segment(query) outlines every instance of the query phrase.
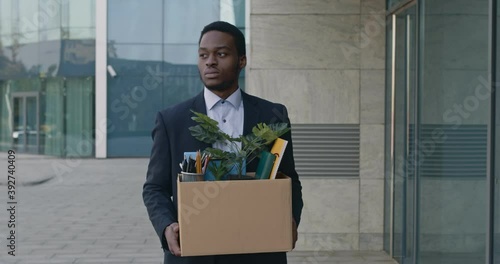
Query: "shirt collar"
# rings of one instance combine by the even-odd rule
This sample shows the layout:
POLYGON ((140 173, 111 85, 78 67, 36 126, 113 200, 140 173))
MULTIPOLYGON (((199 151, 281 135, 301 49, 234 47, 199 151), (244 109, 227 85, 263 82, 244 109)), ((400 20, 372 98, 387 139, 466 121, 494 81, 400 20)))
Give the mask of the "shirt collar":
POLYGON ((235 92, 233 92, 226 100, 222 99, 207 88, 205 86, 204 91, 204 97, 207 109, 207 110, 211 110, 218 102, 222 100, 230 102, 237 110, 240 106, 242 101, 241 91, 239 87, 235 92))

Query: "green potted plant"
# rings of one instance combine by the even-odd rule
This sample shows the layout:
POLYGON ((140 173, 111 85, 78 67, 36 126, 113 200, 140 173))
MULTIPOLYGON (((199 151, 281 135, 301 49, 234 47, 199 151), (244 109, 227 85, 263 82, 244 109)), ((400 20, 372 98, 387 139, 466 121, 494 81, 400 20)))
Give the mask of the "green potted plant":
POLYGON ((249 163, 259 156, 262 151, 267 149, 268 145, 290 130, 287 123, 278 123, 268 124, 260 123, 252 128, 252 133, 247 135, 242 135, 238 137, 232 137, 220 130, 218 126, 218 122, 212 119, 206 115, 198 112, 192 111, 195 115, 191 118, 198 124, 189 128, 192 136, 201 141, 210 144, 217 142, 226 142, 229 146, 230 151, 226 151, 219 149, 209 147, 203 151, 209 155, 211 160, 219 160, 219 162, 214 163, 206 169, 210 170, 218 181, 236 167, 238 179, 242 177, 242 173, 245 163, 249 163), (242 143, 240 148, 238 143, 242 143))

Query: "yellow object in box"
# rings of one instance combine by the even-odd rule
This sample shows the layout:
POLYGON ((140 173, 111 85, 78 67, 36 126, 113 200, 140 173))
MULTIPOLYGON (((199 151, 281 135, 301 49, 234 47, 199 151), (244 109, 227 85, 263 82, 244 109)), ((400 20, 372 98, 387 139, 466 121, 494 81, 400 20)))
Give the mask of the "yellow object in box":
POLYGON ((279 177, 274 180, 244 180, 222 181, 182 182, 178 177, 178 217, 180 232, 180 244, 182 256, 218 255, 225 254, 276 252, 284 252, 292 250, 292 214, 291 181, 289 177, 279 177))

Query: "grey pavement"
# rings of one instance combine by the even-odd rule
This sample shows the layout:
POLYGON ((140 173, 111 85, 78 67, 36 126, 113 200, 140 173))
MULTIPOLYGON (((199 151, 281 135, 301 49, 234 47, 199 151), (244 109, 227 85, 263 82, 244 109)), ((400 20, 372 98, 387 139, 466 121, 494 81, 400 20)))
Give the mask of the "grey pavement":
MULTIPOLYGON (((7 171, 7 153, 0 152, 1 171, 0 190, 0 203, 5 204, 0 215, 0 263, 41 263, 162 263, 162 251, 157 237, 147 217, 141 194, 148 160, 143 158, 125 159, 62 159, 23 154, 18 154, 16 158, 16 201, 16 256, 8 255, 7 239, 9 230, 8 225, 9 218, 6 180, 7 171)), ((317 252, 293 251, 288 254, 289 264, 310 263, 344 263, 351 264, 366 263, 389 264, 395 263, 383 252, 338 251, 334 252, 315 251, 317 252)))

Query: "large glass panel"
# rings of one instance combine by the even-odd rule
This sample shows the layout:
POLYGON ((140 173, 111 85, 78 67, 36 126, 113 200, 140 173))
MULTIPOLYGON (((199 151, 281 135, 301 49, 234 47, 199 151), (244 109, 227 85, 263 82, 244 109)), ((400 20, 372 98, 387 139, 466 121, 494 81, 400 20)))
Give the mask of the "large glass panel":
POLYGON ((0 0, 0 35, 11 35, 12 33, 12 28, 13 24, 12 19, 13 19, 12 12, 12 1, 14 0, 0 0))
POLYGON ((63 39, 80 40, 91 39, 95 39, 95 28, 64 28, 62 29, 62 33, 61 35, 63 39))
POLYGON ((95 0, 84 0, 82 1, 62 1, 61 10, 61 38, 66 39, 70 39, 74 40, 81 39, 95 39, 95 0))
POLYGON ((41 112, 40 118, 41 130, 43 131, 41 139, 42 154, 54 156, 63 156, 64 152, 64 96, 63 98, 64 92, 63 90, 64 84, 63 78, 50 78, 45 81, 44 86, 44 92, 42 93, 40 106, 41 112))
POLYGON ((61 29, 59 28, 55 28, 57 29, 49 29, 41 31, 40 32, 40 42, 50 41, 57 40, 57 41, 61 39, 61 29))
POLYGON ((420 183, 419 204, 419 255, 420 263, 435 264, 468 264, 485 263, 486 207, 486 171, 487 127, 489 116, 489 100, 481 99, 475 92, 476 87, 480 86, 488 76, 488 0, 464 1, 437 1, 426 0, 422 2, 421 51, 419 93, 419 117, 418 146, 419 164, 418 175, 420 183))
MULTIPOLYGON (((61 1, 63 4, 68 6, 67 11, 68 9, 68 24, 63 26, 71 28, 95 28, 95 0, 80 0, 78 1, 61 1)), ((141 1, 143 3, 147 1, 141 1)))
POLYGON ((0 52, 1 56, 5 56, 8 60, 9 58, 9 52, 8 48, 13 44, 13 39, 11 35, 0 35, 0 52))
POLYGON ((0 128, 1 126, 0 133, 0 151, 4 151, 8 150, 11 146, 13 128, 12 130, 12 104, 10 99, 8 95, 8 88, 9 84, 5 81, 6 82, 0 82, 0 128))
MULTIPOLYGON (((162 44, 162 21, 163 0, 145 0, 141 1, 131 0, 108 0, 108 41, 118 43, 147 43, 162 44)), ((196 18, 196 15, 190 14, 189 19, 186 19, 186 16, 175 21, 175 25, 179 26, 196 18)))
POLYGON ((390 9, 399 5, 401 5, 407 2, 412 1, 410 0, 387 0, 387 9, 390 10, 390 9))
POLYGON ((38 144, 39 133, 38 118, 38 95, 30 93, 15 93, 12 97, 12 104, 14 109, 12 118, 13 122, 12 142, 14 148, 20 152, 35 153, 39 153, 38 144))
POLYGON ((144 74, 134 76, 125 74, 108 80, 108 111, 109 127, 107 135, 108 139, 108 156, 142 156, 149 152, 151 147, 151 131, 157 112, 163 108, 162 100, 163 86, 163 78, 161 75, 161 67, 157 67, 153 64, 143 64, 144 74))
POLYGON ((136 44, 120 44, 110 43, 108 46, 108 56, 112 58, 116 58, 128 61, 128 65, 131 65, 138 61, 151 61, 160 62, 162 58, 162 50, 161 45, 151 44, 152 45, 136 44))
POLYGON ((179 45, 190 44, 198 44, 200 33, 204 26, 210 22, 219 20, 219 0, 190 0, 188 1, 165 1, 165 7, 164 12, 165 16, 164 27, 164 40, 165 44, 175 44, 179 45), (200 10, 204 10, 206 12, 200 12, 200 10), (184 18, 189 17, 189 20, 184 18), (184 21, 181 23, 178 21, 184 21))
POLYGON ((165 63, 164 73, 165 72, 163 96, 163 107, 169 106, 181 101, 189 99, 197 94, 202 91, 203 84, 200 80, 198 69, 196 65, 174 65, 165 63))
POLYGON ((25 125, 25 135, 26 151, 30 153, 38 153, 38 140, 39 136, 38 115, 38 96, 25 96, 25 110, 26 108, 25 117, 26 122, 25 125))
MULTIPOLYGON (((151 144, 150 133, 153 127, 156 113, 169 106, 187 99, 199 93, 203 88, 197 68, 197 55, 198 41, 203 27, 212 21, 225 20, 236 25, 241 29, 245 29, 245 1, 237 0, 196 0, 182 1, 150 0, 138 2, 133 0, 108 0, 108 62, 118 74, 115 78, 108 78, 108 117, 111 121, 112 127, 108 134, 108 156, 148 156, 151 144)), ((244 89, 244 76, 240 80, 242 89, 244 89)))
MULTIPOLYGON (((61 40, 54 40, 52 41, 46 41, 39 43, 40 57, 40 61, 39 70, 43 77, 53 77, 57 75, 60 66, 61 60, 61 40)), ((77 50, 73 50, 74 53, 77 53, 77 50)), ((65 55, 63 52, 63 56, 65 55)))
POLYGON ((60 29, 61 25, 61 7, 75 1, 46 0, 39 0, 39 7, 38 11, 33 19, 38 20, 39 24, 38 26, 40 31, 55 29, 60 29))
POLYGON ((25 120, 24 97, 13 97, 12 103, 13 107, 13 113, 12 120, 13 124, 12 139, 13 146, 15 150, 24 151, 25 139, 24 134, 25 130, 24 123, 25 125, 25 120))
MULTIPOLYGON (((87 76, 91 76, 95 74, 95 40, 91 39, 85 39, 81 40, 61 40, 61 54, 62 58, 60 60, 61 63, 57 69, 57 76, 71 76, 76 77, 87 76)), ((52 54, 52 58, 58 57, 56 54, 52 54)), ((47 68, 50 73, 50 66, 47 68)))
POLYGON ((39 24, 40 20, 39 17, 40 13, 38 12, 39 4, 39 0, 19 0, 17 1, 12 1, 13 9, 12 8, 15 23, 13 25, 13 31, 20 34, 19 40, 19 44, 34 43, 38 41, 39 24))
POLYGON ((65 144, 66 155, 74 157, 88 157, 94 155, 94 137, 93 133, 94 129, 94 91, 93 78, 70 78, 66 80, 65 93, 65 144))

